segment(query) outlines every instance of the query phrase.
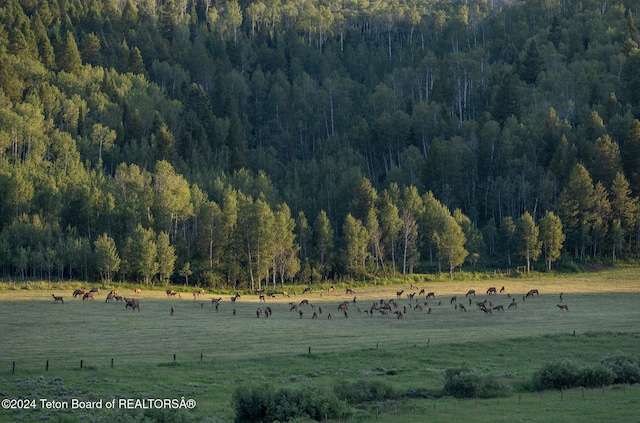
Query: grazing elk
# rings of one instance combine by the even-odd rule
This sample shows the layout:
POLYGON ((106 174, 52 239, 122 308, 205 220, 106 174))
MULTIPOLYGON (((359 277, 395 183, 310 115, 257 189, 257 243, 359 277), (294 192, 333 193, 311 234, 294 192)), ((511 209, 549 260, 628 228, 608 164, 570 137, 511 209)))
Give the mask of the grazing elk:
POLYGON ((63 297, 61 296, 57 296, 52 294, 53 300, 54 298, 54 303, 55 303, 59 302, 63 304, 64 302, 63 297))
POLYGON ((513 298, 511 304, 507 307, 510 308, 517 308, 517 303, 515 299, 516 298, 513 298))
MULTIPOLYGON (((139 309, 137 310, 140 311, 139 301, 136 299, 129 299, 126 304, 125 307, 125 309, 131 307, 133 312, 135 309, 139 309)), ((173 306, 172 309, 173 311, 173 306)))
POLYGON ((211 300, 212 304, 212 306, 216 305, 222 300, 221 296, 220 298, 214 298, 211 300))
POLYGON ((169 296, 176 296, 177 294, 177 292, 171 289, 167 289, 169 290, 166 290, 166 295, 169 296))
POLYGON ((569 311, 568 309, 568 305, 564 304, 558 304, 557 307, 559 307, 560 311, 564 310, 569 311))
POLYGON ((283 294, 282 292, 283 297, 290 298, 289 293, 287 291, 283 291, 283 294))
POLYGON ((141 290, 140 288, 135 288, 133 291, 136 295, 140 295, 141 294, 141 290))
POLYGON ((504 311, 504 306, 500 304, 501 305, 498 305, 494 307, 493 306, 493 310, 500 311, 504 311))
POLYGON ((293 302, 291 302, 289 303, 290 307, 290 311, 298 310, 298 304, 293 302))
POLYGON ((307 287, 303 290, 302 294, 309 293, 313 292, 312 291, 312 288, 311 287, 307 287))
POLYGON ((533 297, 535 295, 539 295, 539 293, 538 289, 533 289, 529 291, 528 291, 526 295, 526 298, 533 297))
POLYGON ((421 289, 418 294, 418 296, 422 295, 426 293, 425 289, 421 289))
POLYGON ((468 297, 472 295, 474 296, 476 295, 476 291, 473 289, 469 290, 466 294, 465 297, 468 297))
POLYGON ((499 291, 501 293, 503 293, 505 291, 505 287, 503 285, 499 291))
POLYGON ((100 289, 98 288, 92 288, 89 292, 98 294, 100 293, 100 289))
POLYGON ((486 293, 489 295, 496 294, 497 291, 495 287, 491 287, 487 289, 486 293))
POLYGON ((82 299, 85 300, 94 300, 94 297, 93 292, 88 292, 84 294, 82 299))
POLYGON ((457 298, 458 297, 454 296, 452 298, 451 296, 450 303, 451 304, 455 302, 457 302, 457 298))
POLYGON ((329 287, 327 291, 328 291, 329 294, 333 294, 335 289, 335 288, 333 285, 329 287))
POLYGON ((115 295, 113 293, 109 293, 106 298, 105 302, 113 302, 115 299, 115 295))
POLYGON ((465 307, 461 302, 459 305, 458 303, 458 308, 459 306, 460 310, 465 312, 467 311, 465 307))
POLYGON ((350 294, 354 295, 356 294, 354 290, 352 288, 348 287, 347 286, 345 293, 346 295, 350 294))
POLYGON ((85 294, 87 292, 83 289, 75 289, 73 293, 73 298, 76 298, 77 296, 81 296, 85 294))
POLYGON ((231 297, 231 301, 234 302, 239 298, 241 297, 240 294, 236 292, 234 296, 231 297))
POLYGON ((414 290, 418 290, 418 288, 416 284, 411 283, 410 285, 410 289, 414 290))
POLYGON ((427 298, 435 298, 435 293, 433 292, 429 292, 426 297, 427 298))
POLYGON ((399 310, 398 310, 394 312, 397 316, 397 319, 402 319, 403 317, 403 312, 399 310))

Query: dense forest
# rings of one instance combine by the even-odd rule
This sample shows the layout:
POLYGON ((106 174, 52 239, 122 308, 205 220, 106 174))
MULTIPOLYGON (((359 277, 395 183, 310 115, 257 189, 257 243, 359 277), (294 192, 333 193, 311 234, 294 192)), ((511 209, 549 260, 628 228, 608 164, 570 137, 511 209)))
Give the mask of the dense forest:
POLYGON ((79 0, 1 0, 0 15, 0 277, 14 279, 137 281, 148 284, 183 283, 214 287, 245 288, 427 272, 452 272, 457 268, 513 268, 551 270, 552 266, 637 259, 640 253, 640 33, 634 19, 640 8, 637 0, 79 0))

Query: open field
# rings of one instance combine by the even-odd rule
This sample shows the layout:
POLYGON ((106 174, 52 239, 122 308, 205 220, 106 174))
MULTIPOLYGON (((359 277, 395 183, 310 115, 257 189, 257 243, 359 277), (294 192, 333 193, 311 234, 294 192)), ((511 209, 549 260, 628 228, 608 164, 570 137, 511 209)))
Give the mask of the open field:
MULTIPOLYGON (((640 349, 640 281, 635 268, 559 278, 510 278, 476 281, 447 281, 418 284, 418 288, 435 292, 436 299, 418 298, 423 311, 413 310, 417 302, 408 300, 409 285, 355 288, 356 304, 340 285, 332 295, 325 291, 294 295, 261 301, 257 295, 244 294, 234 303, 227 294, 208 293, 194 300, 191 289, 182 291, 182 298, 168 296, 162 291, 122 292, 126 296, 140 298, 140 312, 125 308, 124 303, 106 303, 102 291, 93 302, 71 298, 72 289, 33 290, 7 283, 0 292, 0 393, 1 397, 76 398, 91 400, 111 398, 194 398, 198 404, 192 415, 212 421, 233 421, 231 394, 239 385, 267 384, 276 387, 316 384, 331 387, 342 380, 381 380, 400 392, 421 392, 415 397, 358 410, 350 419, 365 422, 381 413, 386 421, 423 421, 426 414, 430 421, 450 421, 451 413, 477 421, 493 421, 510 416, 518 421, 551 421, 555 412, 563 412, 563 421, 600 421, 614 411, 624 421, 640 391, 636 386, 595 391, 535 394, 525 393, 531 374, 547 363, 566 358, 578 364, 591 364, 616 351, 636 354, 640 349), (513 387, 513 396, 497 400, 459 401, 438 397, 443 387, 444 370, 465 367, 497 375, 513 387), (405 316, 368 314, 371 305, 380 300, 395 300, 405 316), (469 288, 478 291, 473 302, 485 299, 506 309, 486 315, 464 297, 469 288), (288 304, 306 299, 323 312, 312 320, 313 308, 301 304, 302 318, 288 304), (256 317, 256 309, 269 306, 274 311, 270 318, 256 317), (505 285, 505 294, 485 295, 487 287, 505 285), (348 319, 337 310, 338 303, 349 300, 348 319), (457 310, 449 299, 455 294, 468 311, 457 310), (541 295, 523 300, 523 294, 536 287, 541 295), (517 308, 509 308, 508 293, 519 302, 517 308), (65 296, 64 304, 54 303, 52 294, 65 296), (223 297, 217 311, 210 299, 223 297), (559 303, 568 304, 569 312, 559 310, 559 303)), ((0 421, 29 421, 49 415, 111 422, 107 410, 82 411, 39 410, 31 413, 1 410, 0 421)))

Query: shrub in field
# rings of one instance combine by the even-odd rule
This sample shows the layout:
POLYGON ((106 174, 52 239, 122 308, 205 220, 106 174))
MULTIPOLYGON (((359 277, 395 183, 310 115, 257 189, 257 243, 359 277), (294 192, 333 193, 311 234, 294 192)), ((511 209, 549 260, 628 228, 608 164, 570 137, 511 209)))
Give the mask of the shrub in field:
POLYGON ((559 390, 579 386, 579 368, 574 364, 564 360, 563 362, 553 363, 547 365, 533 374, 532 387, 535 391, 552 390, 559 390))
POLYGON ((578 385, 587 388, 596 388, 612 384, 614 381, 615 375, 613 371, 606 367, 600 364, 594 364, 596 365, 587 366, 580 369, 578 375, 578 385))
POLYGON ((600 363, 613 372, 615 376, 613 383, 626 384, 631 384, 640 383, 640 360, 637 356, 620 352, 614 355, 605 357, 600 363))
POLYGON ((493 375, 483 375, 470 371, 458 369, 448 369, 446 372, 446 379, 444 389, 444 394, 452 396, 456 398, 493 398, 503 396, 507 394, 510 388, 493 375))
POLYGON ((614 382, 614 372, 610 369, 603 365, 599 364, 588 366, 580 367, 572 363, 566 362, 553 363, 546 366, 534 373, 532 383, 532 388, 537 391, 548 390, 556 390, 579 387, 594 388, 609 385, 614 382))
POLYGON ((334 386, 334 391, 338 398, 345 400, 349 404, 358 404, 375 401, 382 401, 396 398, 398 395, 391 385, 383 381, 369 380, 362 380, 358 381, 343 381, 337 382, 334 386))
POLYGON ((326 418, 341 418, 348 415, 348 409, 345 403, 341 401, 332 393, 326 390, 317 388, 282 388, 275 391, 269 386, 248 387, 244 386, 237 389, 233 395, 233 402, 236 412, 236 422, 266 422, 300 420, 311 419, 320 421, 326 418))

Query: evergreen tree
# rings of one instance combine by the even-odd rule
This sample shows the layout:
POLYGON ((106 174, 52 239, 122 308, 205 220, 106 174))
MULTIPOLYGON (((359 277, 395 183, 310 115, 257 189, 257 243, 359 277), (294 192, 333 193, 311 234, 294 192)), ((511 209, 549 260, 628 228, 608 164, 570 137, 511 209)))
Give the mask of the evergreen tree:
POLYGON ((511 72, 507 72, 502 78, 496 92, 492 110, 492 114, 495 119, 502 124, 510 117, 514 117, 518 120, 521 112, 520 107, 520 103, 516 78, 511 72))
POLYGON ((640 194, 640 120, 635 119, 624 143, 624 148, 622 152, 622 160, 626 177, 630 183, 630 187, 635 194, 640 194))
POLYGON ((71 73, 79 69, 81 65, 81 59, 77 44, 73 35, 70 31, 67 31, 62 38, 58 51, 55 56, 58 70, 71 73))
POLYGON ((567 239, 570 247, 574 249, 574 255, 581 259, 585 259, 586 248, 590 243, 589 235, 591 228, 596 216, 594 209, 595 200, 593 183, 590 174, 582 164, 577 164, 572 170, 567 184, 560 194, 559 203, 560 217, 566 229, 567 239))

